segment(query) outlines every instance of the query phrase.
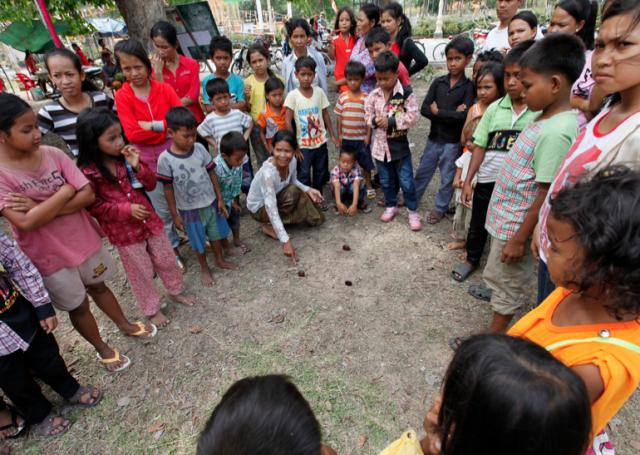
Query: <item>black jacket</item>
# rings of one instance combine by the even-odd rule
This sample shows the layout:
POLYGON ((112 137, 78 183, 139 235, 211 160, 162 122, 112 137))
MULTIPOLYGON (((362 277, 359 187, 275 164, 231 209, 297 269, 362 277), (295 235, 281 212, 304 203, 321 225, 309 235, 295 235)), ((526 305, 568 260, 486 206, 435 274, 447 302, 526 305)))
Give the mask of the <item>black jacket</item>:
POLYGON ((405 66, 409 72, 409 76, 412 76, 428 65, 428 59, 422 51, 411 38, 406 38, 400 49, 399 59, 405 66))
POLYGON ((463 74, 454 86, 450 88, 450 79, 448 74, 437 78, 432 83, 421 107, 421 114, 431 120, 429 139, 439 143, 459 143, 468 111, 472 104, 475 96, 475 91, 472 82, 463 74), (434 100, 438 106, 438 114, 434 116, 430 107, 434 100), (461 111, 457 111, 458 106, 465 104, 467 109, 461 111))

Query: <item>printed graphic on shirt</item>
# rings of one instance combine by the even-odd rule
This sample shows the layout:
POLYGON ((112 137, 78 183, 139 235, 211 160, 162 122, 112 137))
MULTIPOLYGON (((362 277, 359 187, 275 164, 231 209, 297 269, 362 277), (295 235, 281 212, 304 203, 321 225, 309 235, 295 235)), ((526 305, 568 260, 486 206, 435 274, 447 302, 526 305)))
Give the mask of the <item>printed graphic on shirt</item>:
POLYGON ((266 128, 265 137, 268 139, 272 139, 279 130, 279 128, 277 124, 273 118, 267 116, 266 121, 266 128))
POLYGON ((497 152, 509 152, 516 141, 520 133, 520 130, 503 130, 499 131, 495 131, 489 134, 486 150, 489 150, 497 152))
POLYGON ((321 120, 321 109, 318 107, 312 107, 297 110, 298 120, 298 125, 300 125, 300 142, 299 146, 302 148, 308 148, 326 142, 324 130, 323 131, 321 120))
POLYGON ((574 96, 586 99, 590 97, 591 90, 595 84, 595 81, 592 77, 592 72, 591 68, 587 68, 583 73, 579 79, 575 82, 573 87, 572 94, 574 96))
POLYGON ((22 193, 26 193, 27 191, 34 190, 51 194, 55 193, 58 189, 66 183, 66 182, 60 170, 54 169, 49 175, 41 178, 33 178, 29 180, 22 180, 17 187, 17 192, 22 193))

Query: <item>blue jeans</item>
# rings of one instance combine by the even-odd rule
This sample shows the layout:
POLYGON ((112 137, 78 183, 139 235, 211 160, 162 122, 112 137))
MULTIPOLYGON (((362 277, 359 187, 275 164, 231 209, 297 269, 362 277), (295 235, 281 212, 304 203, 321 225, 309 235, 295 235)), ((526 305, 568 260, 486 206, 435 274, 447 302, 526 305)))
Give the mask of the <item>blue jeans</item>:
POLYGON ((304 184, 320 191, 322 191, 322 187, 328 180, 329 173, 328 170, 328 152, 327 145, 326 143, 315 149, 301 149, 304 159, 300 164, 298 179, 304 184))
MULTIPOLYGON (((342 203, 348 206, 353 202, 354 192, 354 184, 353 182, 346 186, 341 186, 340 194, 340 198, 342 203)), ((366 189, 364 182, 361 180, 358 202, 357 207, 361 209, 365 208, 367 205, 365 193, 366 189)))
POLYGON ((436 196, 436 201, 435 210, 440 213, 444 213, 448 210, 449 204, 454 192, 452 185, 456 170, 455 163, 460 154, 460 143, 439 143, 428 140, 423 154, 415 174, 415 184, 417 201, 421 200, 435 172, 436 168, 439 168, 440 172, 441 183, 436 196))
POLYGON ((376 160, 376 165, 378 170, 380 181, 384 196, 386 207, 396 207, 398 202, 397 197, 397 182, 403 192, 406 207, 411 211, 417 210, 417 202, 411 157, 411 155, 407 155, 406 157, 389 162, 376 160))
POLYGON ((539 260, 538 275, 538 284, 537 305, 539 305, 555 290, 556 286, 551 280, 548 268, 545 262, 541 259, 539 260))

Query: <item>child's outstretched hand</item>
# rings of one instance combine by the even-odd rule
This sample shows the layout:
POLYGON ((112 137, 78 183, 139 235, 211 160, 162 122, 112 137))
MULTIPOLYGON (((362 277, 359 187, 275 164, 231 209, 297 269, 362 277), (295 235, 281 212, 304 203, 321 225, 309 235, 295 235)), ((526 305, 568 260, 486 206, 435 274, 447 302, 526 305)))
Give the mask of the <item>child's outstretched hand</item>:
POLYGON ((121 152, 124 157, 129 164, 136 172, 139 171, 140 166, 139 153, 138 149, 131 145, 126 145, 121 152))
POLYGON ((147 219, 150 215, 150 213, 148 209, 144 206, 140 204, 131 204, 131 212, 132 218, 139 220, 143 220, 147 219))
POLYGON ((340 202, 341 203, 336 203, 336 206, 338 210, 339 214, 343 215, 347 215, 349 209, 344 203, 340 202))
POLYGON ((27 196, 21 193, 12 193, 14 192, 8 194, 5 200, 8 204, 6 205, 11 209, 23 213, 27 213, 31 209, 39 205, 33 200, 27 196))

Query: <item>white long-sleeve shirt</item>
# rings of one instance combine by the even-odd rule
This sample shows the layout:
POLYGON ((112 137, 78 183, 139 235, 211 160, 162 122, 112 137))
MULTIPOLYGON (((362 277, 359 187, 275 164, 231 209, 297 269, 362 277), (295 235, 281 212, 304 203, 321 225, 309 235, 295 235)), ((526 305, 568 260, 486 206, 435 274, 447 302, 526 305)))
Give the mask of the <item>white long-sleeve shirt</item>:
POLYGON ((300 182, 297 178, 297 163, 294 157, 290 163, 287 177, 282 179, 278 170, 273 163, 273 158, 269 158, 262 166, 253 179, 247 198, 247 207, 250 212, 256 213, 264 206, 272 226, 277 235, 280 242, 285 243, 289 241, 289 237, 285 229, 279 214, 277 204, 277 194, 290 184, 297 186, 304 192, 308 191, 309 187, 300 182))

